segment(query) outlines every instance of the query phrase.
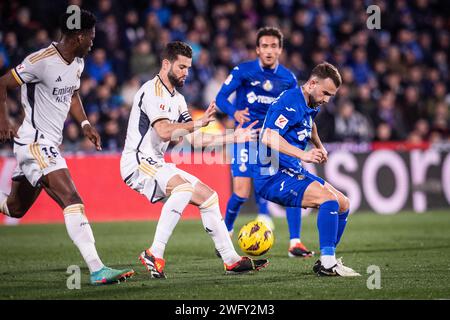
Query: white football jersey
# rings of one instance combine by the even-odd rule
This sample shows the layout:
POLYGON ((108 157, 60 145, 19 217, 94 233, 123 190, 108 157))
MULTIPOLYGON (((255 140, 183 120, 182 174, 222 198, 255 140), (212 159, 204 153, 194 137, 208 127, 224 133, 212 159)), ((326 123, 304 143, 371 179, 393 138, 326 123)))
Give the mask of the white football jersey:
POLYGON ((18 131, 19 139, 15 138, 15 141, 20 144, 30 144, 42 139, 49 140, 57 146, 61 144, 62 140, 63 126, 69 112, 73 93, 80 88, 80 78, 84 68, 84 59, 76 57, 71 64, 67 62, 58 51, 54 42, 48 47, 40 50, 27 56, 22 63, 11 70, 12 74, 16 80, 21 86, 21 100, 25 113, 25 117, 23 122, 18 131))
POLYGON ((158 120, 163 119, 167 119, 171 122, 187 122, 192 120, 187 108, 187 105, 183 95, 176 91, 170 92, 161 80, 158 74, 155 78, 143 84, 136 94, 133 103, 128 124, 127 133, 124 149, 121 160, 121 170, 124 175, 133 172, 140 163, 142 159, 147 159, 147 162, 153 162, 164 163, 164 154, 170 142, 163 141, 154 129, 153 124, 158 120))

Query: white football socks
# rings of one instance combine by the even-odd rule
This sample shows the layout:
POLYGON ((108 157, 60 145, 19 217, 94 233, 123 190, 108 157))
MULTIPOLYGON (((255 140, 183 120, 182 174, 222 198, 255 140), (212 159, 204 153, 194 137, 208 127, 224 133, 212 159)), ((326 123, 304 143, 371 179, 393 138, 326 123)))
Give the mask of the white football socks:
POLYGON ((202 222, 205 229, 214 241, 215 247, 219 252, 223 260, 227 265, 231 265, 242 259, 235 250, 231 239, 221 214, 218 200, 218 196, 215 191, 214 194, 199 206, 202 222))
POLYGON ((191 200, 194 190, 190 183, 184 183, 174 188, 170 196, 165 203, 161 211, 161 214, 157 226, 153 242, 150 251, 156 258, 163 258, 166 245, 184 210, 191 200))
POLYGON ((300 239, 301 238, 292 238, 294 239, 290 239, 290 247, 292 247, 296 245, 296 244, 301 242, 300 239))
POLYGON ((324 268, 328 269, 332 267, 337 264, 337 261, 335 255, 322 255, 320 258, 322 264, 324 268))
POLYGON ((2 192, 0 192, 0 212, 6 215, 6 216, 10 216, 9 210, 7 206, 7 201, 8 195, 2 192))
POLYGON ((92 230, 86 217, 84 214, 84 204, 75 204, 69 206, 64 209, 64 215, 65 223, 69 236, 78 248, 86 263, 91 273, 100 270, 104 266, 97 253, 95 242, 92 230))

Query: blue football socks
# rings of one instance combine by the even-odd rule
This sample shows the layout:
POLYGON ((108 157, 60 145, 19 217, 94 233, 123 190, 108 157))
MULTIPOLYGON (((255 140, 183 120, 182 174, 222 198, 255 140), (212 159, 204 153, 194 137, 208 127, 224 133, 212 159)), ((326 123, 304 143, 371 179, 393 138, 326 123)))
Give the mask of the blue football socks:
POLYGON ((319 209, 317 221, 317 225, 319 232, 319 239, 320 245, 321 255, 327 255, 334 256, 335 252, 335 248, 338 230, 338 222, 339 218, 338 215, 339 205, 336 200, 330 200, 321 204, 319 209))
POLYGON ((239 213, 241 207, 243 203, 244 203, 249 199, 240 197, 234 193, 233 193, 229 200, 227 204, 225 219, 225 223, 227 227, 228 231, 229 231, 233 230, 234 224, 235 221, 239 213))
POLYGON ((338 218, 338 228, 336 242, 335 247, 336 245, 336 248, 339 243, 346 226, 347 222, 347 219, 349 214, 349 210, 346 211, 342 213, 339 213, 338 218))
POLYGON ((300 239, 301 227, 301 208, 297 207, 286 207, 286 217, 289 231, 290 239, 300 239))

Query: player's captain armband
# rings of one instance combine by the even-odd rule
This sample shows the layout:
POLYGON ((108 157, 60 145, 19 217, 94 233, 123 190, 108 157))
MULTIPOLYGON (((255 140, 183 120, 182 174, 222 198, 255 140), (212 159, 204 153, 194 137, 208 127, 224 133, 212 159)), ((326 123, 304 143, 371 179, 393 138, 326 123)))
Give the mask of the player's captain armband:
POLYGON ((281 129, 284 129, 289 120, 283 115, 281 113, 276 120, 275 122, 275 126, 276 126, 281 129))
POLYGON ((21 85, 25 83, 24 82, 19 73, 25 71, 25 66, 22 62, 22 64, 20 64, 15 68, 11 69, 11 72, 16 81, 21 85))

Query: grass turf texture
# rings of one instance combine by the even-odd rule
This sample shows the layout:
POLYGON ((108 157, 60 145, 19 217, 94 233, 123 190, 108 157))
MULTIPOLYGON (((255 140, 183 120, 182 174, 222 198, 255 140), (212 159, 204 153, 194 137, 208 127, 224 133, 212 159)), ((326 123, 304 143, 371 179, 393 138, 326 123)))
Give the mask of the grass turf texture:
MULTIPOLYGON (((306 259, 287 258, 288 233, 285 218, 275 218, 275 245, 265 256, 271 261, 267 268, 257 273, 235 276, 224 276, 222 261, 215 256, 212 241, 203 229, 200 220, 183 220, 177 226, 165 252, 167 280, 151 279, 137 260, 138 255, 152 240, 156 222, 92 223, 100 257, 108 266, 117 268, 132 267, 138 273, 125 283, 100 287, 89 286, 89 273, 78 251, 69 238, 63 225, 42 225, 0 226, 0 299, 225 299, 450 299, 450 212, 436 211, 425 214, 406 212, 390 216, 365 213, 350 216, 348 226, 337 252, 338 257, 343 256, 345 263, 361 273, 363 277, 351 278, 320 278, 313 274, 312 266, 317 257, 306 259), (82 266, 81 290, 70 290, 65 286, 69 275, 65 272, 70 265, 82 266), (381 270, 381 289, 368 290, 366 283, 369 275, 366 268, 371 265, 378 265, 381 270)), ((316 214, 303 218, 302 240, 311 250, 318 251, 318 236, 316 226, 316 214)), ((236 230, 250 220, 250 216, 243 215, 236 221, 236 230)), ((234 242, 238 249, 235 233, 234 242)))

